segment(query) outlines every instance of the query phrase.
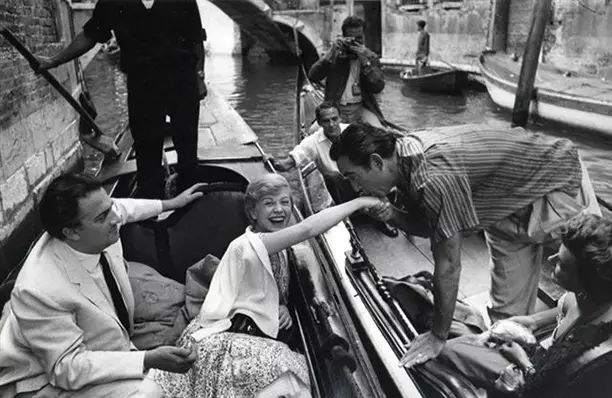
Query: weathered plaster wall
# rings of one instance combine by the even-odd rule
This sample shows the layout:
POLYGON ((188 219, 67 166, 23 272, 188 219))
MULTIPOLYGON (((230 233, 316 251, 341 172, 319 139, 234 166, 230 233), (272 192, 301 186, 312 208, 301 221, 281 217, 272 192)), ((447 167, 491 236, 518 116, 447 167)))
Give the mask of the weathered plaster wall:
MULTIPOLYGON (((595 74, 612 79, 612 5, 610 0, 582 0, 580 4, 574 0, 553 0, 553 7, 543 46, 543 60, 556 66, 585 73, 595 74)), ((508 50, 522 55, 529 30, 535 0, 512 0, 509 21, 509 33, 508 50)))
POLYGON ((612 78, 612 5, 609 0, 580 0, 588 9, 571 0, 556 0, 554 9, 553 22, 549 30, 550 41, 548 50, 545 54, 545 60, 561 67, 599 75, 603 77, 612 78))
MULTIPOLYGON (((35 75, 21 55, 6 41, 0 38, 0 278, 4 275, 5 267, 14 263, 28 245, 35 234, 33 229, 19 239, 14 238, 17 230, 23 231, 23 221, 31 215, 36 206, 39 194, 51 177, 58 172, 74 165, 80 152, 75 112, 69 106, 48 84, 44 79, 35 75)), ((0 24, 8 28, 34 53, 50 54, 59 50, 71 36, 68 22, 68 4, 63 0, 5 0, 0 3, 0 24)), ((72 93, 78 89, 73 65, 69 64, 52 71, 56 78, 72 93)))
POLYGON ((431 60, 442 60, 456 64, 469 65, 474 63, 476 58, 486 46, 491 16, 492 0, 465 0, 461 2, 432 0, 424 1, 421 6, 409 7, 402 6, 397 0, 384 0, 382 11, 382 54, 384 59, 413 62, 416 50, 417 34, 416 22, 421 19, 427 22, 426 30, 430 33, 431 60))

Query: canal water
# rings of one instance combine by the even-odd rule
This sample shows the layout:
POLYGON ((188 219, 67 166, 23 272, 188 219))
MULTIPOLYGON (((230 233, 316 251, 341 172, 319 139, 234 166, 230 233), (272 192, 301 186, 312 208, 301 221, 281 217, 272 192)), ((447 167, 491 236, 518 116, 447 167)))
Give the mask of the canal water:
MULTIPOLYGON (((296 66, 277 65, 266 63, 253 64, 242 58, 220 55, 210 55, 206 61, 206 79, 209 85, 233 106, 257 134, 265 151, 276 156, 285 154, 295 145, 294 122, 294 90, 296 78, 296 66)), ((416 129, 431 126, 445 126, 457 124, 487 122, 510 122, 510 113, 499 109, 491 100, 484 88, 466 90, 460 95, 438 95, 414 92, 405 88, 396 71, 388 71, 386 87, 381 97, 381 106, 386 118, 407 129, 416 129)), ((115 129, 124 128, 127 120, 125 80, 115 61, 109 60, 105 54, 99 54, 85 70, 85 75, 99 112, 98 120, 103 123, 102 130, 111 132, 115 129)), ((594 133, 540 121, 530 123, 529 130, 559 137, 567 137, 577 143, 589 171, 597 193, 612 204, 612 139, 594 133)))

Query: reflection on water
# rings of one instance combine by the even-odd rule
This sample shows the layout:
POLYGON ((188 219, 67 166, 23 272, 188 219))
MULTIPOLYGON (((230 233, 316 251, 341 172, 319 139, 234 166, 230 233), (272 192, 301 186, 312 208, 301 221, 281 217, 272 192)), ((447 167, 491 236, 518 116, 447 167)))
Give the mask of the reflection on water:
MULTIPOLYGON (((274 155, 284 154, 294 146, 294 86, 296 79, 296 67, 287 65, 253 64, 239 57, 215 55, 207 58, 206 73, 208 83, 236 109, 257 134, 264 149, 274 155)), ((405 88, 397 73, 389 71, 387 75, 387 85, 381 97, 381 106, 387 118, 407 129, 418 129, 430 126, 444 126, 467 123, 510 122, 510 113, 499 109, 491 100, 486 91, 466 91, 461 95, 441 95, 413 92, 405 88)), ((612 140, 592 132, 537 121, 530 124, 529 130, 550 135, 569 138, 576 142, 586 163, 598 194, 612 203, 612 140)), ((125 109, 125 92, 122 77, 116 66, 110 65, 104 55, 99 55, 85 72, 100 114, 97 120, 109 118, 116 123, 127 120, 125 109)))

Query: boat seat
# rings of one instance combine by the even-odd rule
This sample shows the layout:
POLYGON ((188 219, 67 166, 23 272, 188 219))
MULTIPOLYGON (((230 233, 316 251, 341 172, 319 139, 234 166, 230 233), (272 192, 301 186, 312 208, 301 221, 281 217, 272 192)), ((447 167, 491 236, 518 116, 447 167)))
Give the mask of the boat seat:
POLYGON ((120 230, 124 249, 124 257, 129 261, 136 261, 150 266, 162 274, 184 284, 186 269, 209 254, 221 258, 231 241, 243 233, 248 224, 248 220, 244 211, 244 192, 246 188, 245 184, 221 182, 209 184, 202 188, 203 196, 189 205, 171 213, 168 217, 128 224, 120 230))

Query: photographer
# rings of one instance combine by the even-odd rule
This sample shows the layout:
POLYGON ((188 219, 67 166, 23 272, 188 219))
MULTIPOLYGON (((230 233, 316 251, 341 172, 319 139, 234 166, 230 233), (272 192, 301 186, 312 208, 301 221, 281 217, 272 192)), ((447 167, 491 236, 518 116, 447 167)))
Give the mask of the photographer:
POLYGON ((342 22, 342 36, 332 43, 332 49, 311 67, 308 77, 313 81, 318 82, 325 79, 325 100, 334 102, 338 104, 342 123, 351 123, 361 121, 378 127, 382 127, 381 121, 384 119, 374 94, 379 94, 384 89, 385 83, 378 56, 364 45, 364 30, 365 24, 363 20, 353 16, 349 16, 342 22))

